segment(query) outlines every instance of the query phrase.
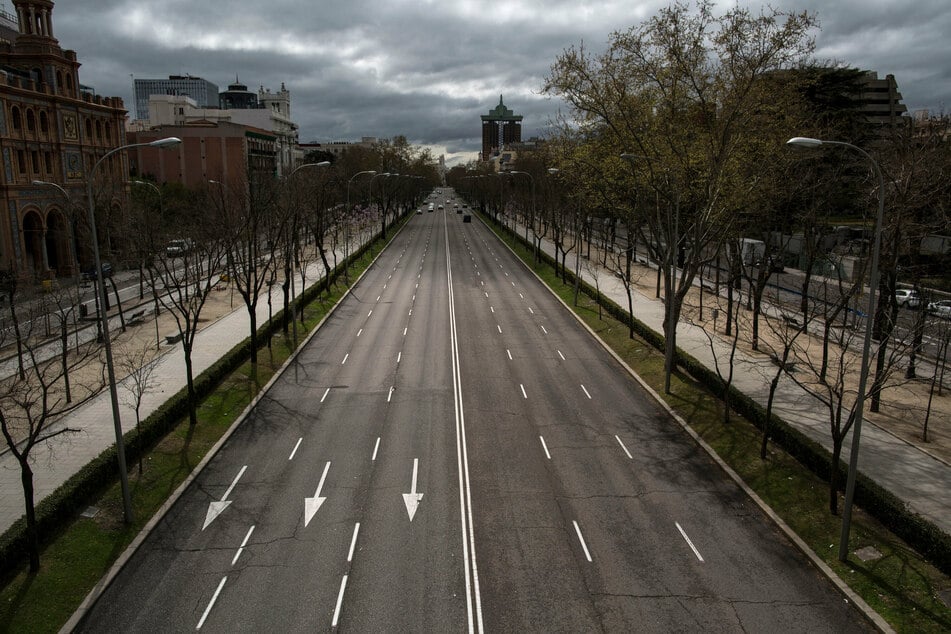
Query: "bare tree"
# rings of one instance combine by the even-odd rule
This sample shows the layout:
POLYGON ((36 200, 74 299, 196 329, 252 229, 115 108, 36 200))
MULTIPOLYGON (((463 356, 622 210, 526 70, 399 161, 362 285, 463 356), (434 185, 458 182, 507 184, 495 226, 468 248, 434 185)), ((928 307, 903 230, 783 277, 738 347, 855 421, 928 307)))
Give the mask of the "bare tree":
MULTIPOLYGON (((136 427, 137 435, 141 435, 141 407, 145 396, 154 391, 155 383, 153 376, 158 363, 157 350, 147 343, 137 347, 130 344, 120 349, 118 357, 118 365, 123 374, 128 377, 121 384, 126 393, 125 403, 134 410, 136 418, 136 427)), ((139 475, 143 472, 142 453, 140 450, 139 455, 139 475)))
MULTIPOLYGON (((36 447, 59 436, 80 431, 67 424, 68 416, 90 400, 105 384, 98 347, 92 344, 82 346, 63 363, 62 359, 41 360, 41 350, 47 343, 46 333, 39 327, 43 320, 38 304, 26 303, 22 308, 26 317, 18 334, 18 341, 26 361, 22 372, 0 382, 0 428, 8 450, 19 465, 25 508, 27 541, 31 572, 38 572, 40 551, 34 498, 33 453, 36 447), (81 389, 72 388, 72 400, 66 400, 63 378, 84 368, 96 369, 83 375, 92 377, 81 389)), ((19 297, 15 292, 9 295, 14 301, 19 297)))
POLYGON ((183 348, 185 362, 190 426, 197 424, 197 397, 194 386, 194 374, 192 364, 192 352, 200 321, 201 313, 210 294, 219 280, 225 264, 225 259, 232 247, 230 240, 217 229, 217 224, 205 216, 205 226, 196 225, 187 239, 192 246, 178 257, 157 257, 149 270, 149 283, 158 301, 174 318, 183 348))

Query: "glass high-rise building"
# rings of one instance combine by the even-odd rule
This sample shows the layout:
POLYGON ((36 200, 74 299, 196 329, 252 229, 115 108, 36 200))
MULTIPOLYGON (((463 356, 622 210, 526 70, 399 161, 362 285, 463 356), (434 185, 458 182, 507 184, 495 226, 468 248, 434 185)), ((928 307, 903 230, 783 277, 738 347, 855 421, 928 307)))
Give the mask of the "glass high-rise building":
POLYGON ((148 103, 150 95, 183 95, 189 97, 195 101, 199 107, 208 108, 219 108, 219 91, 217 85, 202 78, 187 75, 183 76, 170 76, 166 79, 134 79, 134 94, 136 119, 149 119, 148 103))

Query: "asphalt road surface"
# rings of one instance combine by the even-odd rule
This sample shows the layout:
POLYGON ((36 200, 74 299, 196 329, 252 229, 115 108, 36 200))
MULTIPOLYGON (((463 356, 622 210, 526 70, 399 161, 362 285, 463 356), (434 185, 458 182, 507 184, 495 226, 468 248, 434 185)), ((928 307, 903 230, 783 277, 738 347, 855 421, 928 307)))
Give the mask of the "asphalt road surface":
POLYGON ((154 530, 82 622, 79 632, 293 632, 316 631, 391 632, 868 631, 866 623, 652 400, 479 222, 465 223, 451 210, 414 216, 260 404, 154 530))

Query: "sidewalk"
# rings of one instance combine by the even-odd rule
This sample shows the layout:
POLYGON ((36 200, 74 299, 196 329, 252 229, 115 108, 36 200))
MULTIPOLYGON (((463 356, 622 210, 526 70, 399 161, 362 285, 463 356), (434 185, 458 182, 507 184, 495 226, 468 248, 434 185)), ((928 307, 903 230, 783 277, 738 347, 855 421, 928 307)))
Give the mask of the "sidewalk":
MULTIPOLYGON (((34 476, 35 500, 37 504, 107 448, 116 443, 109 390, 105 390, 72 414, 64 424, 80 429, 80 433, 59 435, 48 442, 36 445, 32 451, 34 476)), ((196 377, 213 364, 238 343, 249 336, 250 328, 246 306, 240 298, 235 298, 232 309, 230 293, 213 292, 208 304, 218 301, 220 317, 197 333, 193 351, 193 372, 196 377)), ((180 344, 167 345, 163 342, 159 358, 152 376, 154 389, 144 395, 140 412, 143 420, 186 385, 184 358, 180 344)), ((0 453, 0 532, 4 531, 25 513, 19 465, 8 450, 0 453)), ((125 378, 117 381, 123 431, 127 432, 135 427, 135 411, 124 403, 127 392, 123 387, 125 378)), ((149 339, 154 346, 156 337, 152 310, 150 307, 148 316, 138 328, 139 339, 149 339)), ((307 267, 306 283, 310 288, 323 278, 323 266, 318 260, 307 267)), ((266 289, 257 305, 257 324, 262 325, 269 318, 266 289)), ((279 310, 282 294, 276 286, 272 295, 275 313, 279 310)), ((162 336, 176 332, 170 321, 159 328, 162 336)), ((118 317, 110 316, 110 327, 115 327, 114 335, 118 334, 118 317)), ((303 290, 298 277, 295 288, 298 297, 303 290)), ((209 304, 202 313, 208 315, 214 310, 209 304)), ((163 311, 166 319, 171 319, 167 312, 163 311)))
MULTIPOLYGON (((909 508, 931 521, 947 534, 951 532, 951 465, 872 423, 866 418, 862 431, 858 469, 863 473, 905 502, 909 508)), ((820 402, 784 375, 780 381, 774 400, 774 413, 790 425, 831 451, 832 447, 827 413, 820 402)), ((769 379, 775 372, 775 367, 766 355, 754 356, 738 348, 736 352, 736 370, 733 383, 736 388, 765 407, 768 397, 769 379)), ((700 327, 682 321, 678 324, 677 337, 678 348, 712 369, 715 362, 709 339, 700 327)), ((633 296, 634 316, 658 333, 663 333, 664 309, 663 301, 634 290, 633 296)), ((594 286, 592 275, 585 268, 596 264, 599 270, 598 281, 601 293, 622 307, 627 306, 627 295, 622 282, 595 262, 586 260, 580 271, 583 280, 594 286)), ((713 337, 721 365, 729 356, 729 345, 720 338, 713 337)), ((851 433, 845 441, 841 459, 847 465, 851 447, 851 433)), ((553 257, 555 250, 553 243, 543 238, 542 249, 553 257)), ((574 253, 570 253, 566 262, 573 269, 574 253)), ((524 225, 518 225, 519 236, 524 236, 524 225)))

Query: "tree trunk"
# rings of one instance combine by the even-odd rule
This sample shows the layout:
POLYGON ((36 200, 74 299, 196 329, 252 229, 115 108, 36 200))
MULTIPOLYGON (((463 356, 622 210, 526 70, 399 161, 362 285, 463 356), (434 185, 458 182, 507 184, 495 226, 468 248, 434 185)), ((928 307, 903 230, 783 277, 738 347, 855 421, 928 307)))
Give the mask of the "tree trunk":
POLYGON ((183 346, 186 372, 187 394, 189 413, 189 422, 190 428, 194 428, 197 423, 197 397, 194 386, 192 360, 191 356, 192 350, 191 342, 186 339, 183 340, 183 346))
POLYGON ((833 438, 833 449, 829 483, 830 489, 829 508, 831 515, 838 515, 838 500, 840 473, 840 461, 843 439, 837 437, 834 433, 833 438))
POLYGON ((29 569, 32 574, 40 570, 40 554, 38 532, 36 521, 34 501, 34 494, 33 473, 29 465, 28 453, 24 452, 19 458, 21 473, 21 480, 24 496, 26 521, 27 547, 29 554, 29 569))
MULTIPOLYGON (((121 300, 117 286, 113 278, 110 277, 109 280, 112 286, 114 294, 116 298, 116 304, 122 330, 124 333, 126 330, 126 325, 125 320, 123 314, 121 300)), ((108 319, 107 315, 103 315, 103 319, 108 319)))
POLYGON ((61 357, 66 403, 71 403, 71 393, 68 357, 68 321, 66 315, 61 315, 61 329, 60 334, 61 344, 61 357))

